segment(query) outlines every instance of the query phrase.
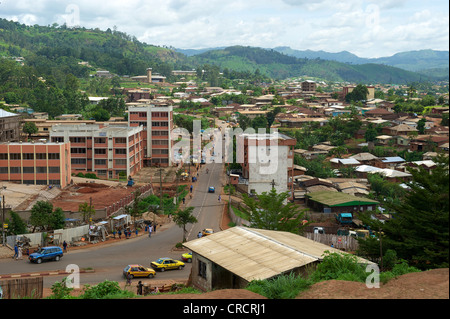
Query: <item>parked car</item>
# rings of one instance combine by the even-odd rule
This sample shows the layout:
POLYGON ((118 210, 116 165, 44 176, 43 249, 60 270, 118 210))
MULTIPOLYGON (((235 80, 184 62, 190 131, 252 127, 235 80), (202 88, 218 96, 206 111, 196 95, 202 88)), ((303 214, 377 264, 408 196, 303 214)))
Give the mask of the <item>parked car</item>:
POLYGON ((203 229, 202 232, 202 237, 205 236, 206 236, 210 235, 214 233, 213 229, 203 229))
POLYGON ((192 261, 192 252, 190 252, 182 254, 182 259, 184 262, 191 263, 192 261))
POLYGON ((138 277, 144 277, 153 278, 156 274, 156 273, 153 269, 145 267, 141 265, 137 264, 133 264, 131 265, 127 265, 123 270, 123 274, 125 278, 126 278, 129 273, 131 276, 131 278, 138 277))
POLYGON ((166 258, 160 258, 155 261, 151 262, 151 267, 156 270, 163 271, 170 269, 179 269, 179 270, 183 269, 185 265, 183 262, 169 258, 165 257, 166 258))
POLYGON ((214 193, 215 191, 215 187, 211 186, 210 186, 208 190, 208 193, 214 193))
POLYGON ((30 262, 34 262, 39 264, 43 262, 44 261, 52 260, 59 261, 63 256, 63 252, 61 248, 57 246, 51 246, 47 247, 43 247, 36 252, 30 254, 29 259, 30 262))

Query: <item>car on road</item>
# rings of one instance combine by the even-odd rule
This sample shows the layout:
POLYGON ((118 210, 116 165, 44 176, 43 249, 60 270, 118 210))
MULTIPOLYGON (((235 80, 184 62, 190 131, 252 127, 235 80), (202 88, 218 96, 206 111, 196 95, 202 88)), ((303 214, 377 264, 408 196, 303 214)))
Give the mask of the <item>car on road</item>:
POLYGON ((170 269, 178 269, 180 270, 184 268, 185 264, 186 263, 181 262, 181 261, 165 257, 164 258, 160 258, 155 261, 151 262, 151 267, 156 270, 163 271, 170 269))
POLYGON ((210 186, 208 190, 208 193, 215 193, 215 187, 211 186, 210 186))
POLYGON ((192 261, 192 252, 188 252, 188 253, 181 254, 183 255, 181 256, 183 261, 189 263, 193 262, 192 261))
POLYGON ((202 237, 205 236, 206 236, 210 235, 214 233, 213 229, 203 229, 202 232, 202 237))
POLYGON ((132 265, 127 265, 123 270, 123 274, 125 278, 126 278, 129 273, 131 276, 131 278, 138 277, 144 277, 153 278, 156 274, 156 273, 153 269, 145 267, 141 265, 137 264, 130 264, 132 265))
POLYGON ((29 255, 29 261, 32 262, 39 264, 45 261, 53 260, 58 261, 63 257, 63 252, 61 248, 57 246, 49 246, 47 247, 43 247, 36 252, 33 253, 29 255))

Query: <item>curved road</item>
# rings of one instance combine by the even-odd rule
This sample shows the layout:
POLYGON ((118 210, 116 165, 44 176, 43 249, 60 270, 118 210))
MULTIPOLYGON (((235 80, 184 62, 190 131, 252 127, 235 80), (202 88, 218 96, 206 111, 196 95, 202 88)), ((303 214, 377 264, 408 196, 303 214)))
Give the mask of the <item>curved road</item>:
MULTIPOLYGON (((123 282, 122 269, 128 264, 141 264, 149 267, 150 262, 162 257, 170 257, 176 259, 181 259, 181 253, 172 250, 176 243, 182 241, 183 235, 182 229, 172 223, 153 233, 151 239, 147 236, 142 236, 98 247, 89 248, 70 251, 58 262, 51 261, 40 264, 33 264, 25 259, 18 261, 10 259, 0 259, 0 274, 34 273, 61 270, 65 270, 68 265, 75 264, 81 269, 92 267, 96 272, 80 274, 80 284, 96 284, 105 280, 123 282)), ((223 164, 210 163, 203 166, 199 173, 198 181, 193 184, 193 198, 186 201, 186 205, 195 207, 193 214, 198 219, 198 223, 191 225, 187 225, 188 235, 188 241, 196 238, 198 232, 205 228, 213 228, 215 232, 220 231, 220 222, 224 203, 218 203, 218 195, 225 181, 223 164), (208 193, 208 186, 215 186, 216 194, 208 193), (206 175, 206 168, 210 170, 206 175)), ((157 272, 155 279, 184 279, 188 279, 191 268, 190 263, 182 270, 174 270, 163 272, 157 272)), ((44 287, 49 288, 56 282, 61 280, 66 276, 45 276, 44 281, 44 287)))

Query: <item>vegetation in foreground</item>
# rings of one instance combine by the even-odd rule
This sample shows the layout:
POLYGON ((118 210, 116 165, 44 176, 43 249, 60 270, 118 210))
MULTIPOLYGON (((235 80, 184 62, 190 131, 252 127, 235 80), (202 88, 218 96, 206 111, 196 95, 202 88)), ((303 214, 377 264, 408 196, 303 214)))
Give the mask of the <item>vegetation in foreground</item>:
MULTIPOLYGON (((283 275, 267 280, 256 280, 251 282, 246 288, 248 290, 271 299, 294 299, 299 293, 308 289, 314 284, 322 281, 333 280, 340 280, 361 282, 365 282, 368 276, 372 272, 366 272, 366 266, 358 263, 356 256, 348 254, 332 253, 326 252, 322 263, 318 265, 316 269, 304 276, 291 273, 283 275)), ((52 287, 52 295, 46 299, 124 299, 137 298, 142 297, 126 289, 122 289, 117 282, 107 280, 94 286, 86 285, 80 295, 76 296, 72 296, 73 288, 69 288, 65 283, 65 278, 60 282, 56 282, 52 287)), ((386 283, 390 280, 402 275, 413 272, 421 272, 417 268, 409 266, 405 261, 397 258, 395 252, 391 251, 389 255, 391 257, 387 264, 392 266, 389 270, 380 273, 380 283, 386 283)), ((196 289, 189 286, 175 292, 165 293, 168 294, 202 293, 196 289)))

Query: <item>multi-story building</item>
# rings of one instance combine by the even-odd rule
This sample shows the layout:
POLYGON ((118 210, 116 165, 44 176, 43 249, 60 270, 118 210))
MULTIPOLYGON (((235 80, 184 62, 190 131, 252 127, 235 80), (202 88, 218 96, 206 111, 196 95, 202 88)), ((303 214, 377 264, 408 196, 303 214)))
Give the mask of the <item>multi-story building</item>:
POLYGON ((41 185, 55 185, 63 188, 69 184, 71 180, 70 143, 50 143, 42 142, 20 143, 0 143, 0 180, 6 181, 17 182, 24 184, 41 185))
POLYGON ((148 166, 153 165, 167 167, 172 165, 172 151, 175 141, 172 141, 172 131, 174 127, 173 120, 173 106, 168 104, 160 104, 153 103, 147 104, 129 106, 128 111, 128 119, 130 127, 143 127, 144 133, 144 165, 148 166))
POLYGON ((18 142, 20 138, 20 115, 8 112, 0 108, 0 142, 18 142))
POLYGON ((274 187, 278 193, 291 191, 293 186, 294 148, 296 144, 296 140, 278 132, 267 134, 242 134, 237 136, 237 154, 243 151, 242 175, 240 182, 246 185, 247 192, 250 194, 260 194, 263 192, 268 192, 274 187), (238 150, 242 147, 241 151, 238 150))
POLYGON ((131 127, 120 125, 87 124, 73 125, 69 125, 57 124, 52 127, 50 133, 50 140, 53 142, 70 142, 72 172, 75 173, 95 172, 98 177, 104 179, 112 179, 121 176, 132 176, 140 170, 143 166, 143 138, 144 136, 142 127, 131 127))

